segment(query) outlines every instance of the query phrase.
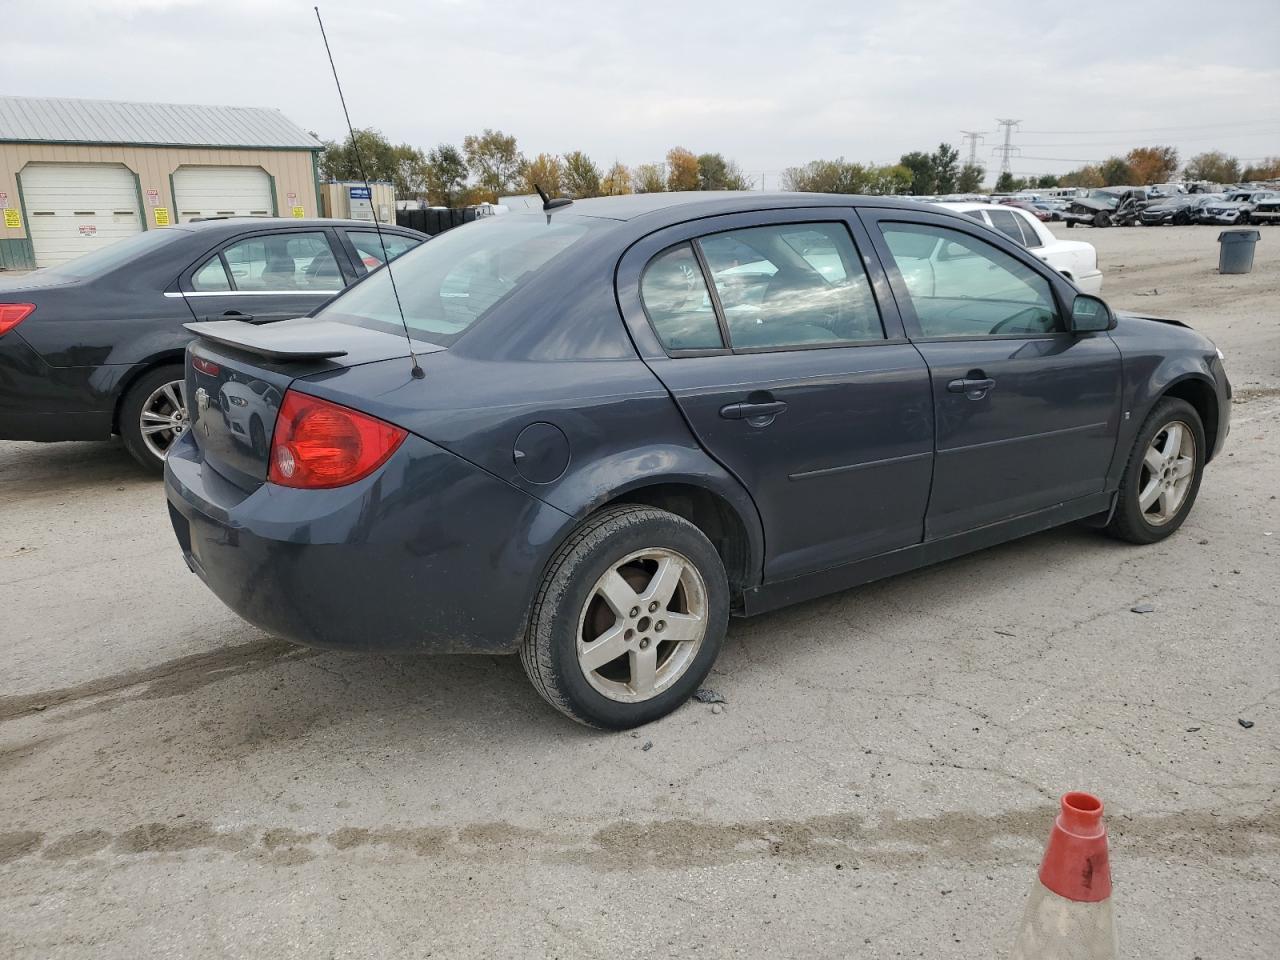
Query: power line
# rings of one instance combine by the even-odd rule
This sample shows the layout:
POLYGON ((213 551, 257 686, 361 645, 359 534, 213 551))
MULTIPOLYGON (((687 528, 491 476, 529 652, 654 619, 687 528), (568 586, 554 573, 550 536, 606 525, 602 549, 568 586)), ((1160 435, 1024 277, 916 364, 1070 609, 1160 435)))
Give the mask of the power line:
POLYGON ((1116 133, 1132 133, 1159 132, 1173 130, 1204 130, 1231 127, 1251 127, 1256 125, 1256 120, 1215 124, 1200 124, 1164 127, 1142 128, 1099 129, 1091 130, 1056 130, 1052 131, 1040 130, 1021 131, 1028 135, 1086 135, 1116 133))

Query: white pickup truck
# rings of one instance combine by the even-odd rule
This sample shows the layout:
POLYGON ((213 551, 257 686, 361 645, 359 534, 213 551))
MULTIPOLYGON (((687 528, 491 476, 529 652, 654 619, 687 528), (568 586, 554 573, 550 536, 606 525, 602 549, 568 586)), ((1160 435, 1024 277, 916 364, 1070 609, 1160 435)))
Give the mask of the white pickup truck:
POLYGON ((1083 241, 1063 240, 1056 238, 1047 227, 1029 213, 1013 206, 967 202, 943 202, 936 205, 952 211, 965 214, 998 230, 1029 249, 1033 254, 1073 281, 1082 292, 1097 295, 1102 289, 1102 274, 1098 267, 1096 250, 1092 244, 1083 241))

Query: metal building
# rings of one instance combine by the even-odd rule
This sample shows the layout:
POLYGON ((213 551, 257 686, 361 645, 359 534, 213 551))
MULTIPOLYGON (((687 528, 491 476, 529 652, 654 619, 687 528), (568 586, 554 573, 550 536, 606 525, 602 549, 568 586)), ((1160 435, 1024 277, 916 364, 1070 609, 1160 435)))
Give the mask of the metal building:
POLYGON ((241 215, 311 217, 321 215, 316 156, 323 146, 310 134, 273 109, 0 96, 0 269, 29 269, 62 263, 124 236, 202 217, 241 215))

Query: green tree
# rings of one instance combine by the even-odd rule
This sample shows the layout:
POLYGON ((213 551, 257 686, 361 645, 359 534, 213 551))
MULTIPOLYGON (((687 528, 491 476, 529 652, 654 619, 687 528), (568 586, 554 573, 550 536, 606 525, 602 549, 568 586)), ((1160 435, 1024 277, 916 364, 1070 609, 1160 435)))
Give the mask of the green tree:
POLYGON ((723 189, 728 190, 742 191, 755 189, 755 181, 744 173, 735 161, 727 161, 723 182, 723 189))
POLYGON ((728 164, 721 153, 705 153, 696 157, 699 183, 697 189, 704 190, 727 190, 726 182, 728 177, 728 164))
POLYGON ((694 191, 700 188, 698 159, 692 152, 682 147, 677 146, 668 151, 666 158, 667 174, 667 189, 671 191, 694 191))
POLYGON ((1113 156, 1103 161, 1099 166, 1099 171, 1106 186, 1128 185, 1133 183, 1135 179, 1134 172, 1125 158, 1117 156, 1113 156))
POLYGON ((781 182, 784 190, 840 194, 893 194, 905 192, 911 185, 913 177, 911 170, 902 165, 875 166, 852 163, 838 157, 834 160, 816 160, 802 167, 793 167, 782 171, 781 182))
POLYGON ((994 192, 999 193, 1011 193, 1026 189, 1029 185, 1029 181, 1024 178, 1018 178, 1008 171, 1001 173, 994 187, 994 192))
POLYGON ((903 155, 900 159, 900 164, 911 172, 912 177, 910 192, 915 195, 931 195, 936 193, 936 176, 932 155, 919 151, 914 151, 903 155))
POLYGON ((536 193, 539 188, 550 197, 555 198, 563 195, 562 176, 562 163, 557 156, 541 153, 533 159, 524 163, 521 170, 521 182, 524 190, 529 193, 536 193))
POLYGON ((375 128, 356 129, 344 142, 325 141, 319 160, 319 167, 322 178, 329 180, 359 180, 366 176, 372 181, 394 181, 397 165, 396 148, 375 128))
POLYGON ((481 134, 465 136, 463 146, 469 170, 476 180, 476 186, 491 201, 508 192, 517 181, 524 162, 517 148, 516 138, 491 129, 487 128, 481 134))
POLYGON ((667 187, 667 179, 664 165, 660 163, 648 163, 637 165, 632 172, 632 181, 635 193, 641 193, 664 192, 667 187))
POLYGON ((1106 185, 1098 165, 1088 164, 1058 177, 1058 186, 1073 187, 1096 188, 1106 185))
POLYGON ((601 179, 600 186, 600 195, 605 196, 625 195, 633 192, 633 179, 632 173, 624 164, 616 161, 604 175, 601 179))
POLYGON ((933 170, 934 184, 933 192, 940 194, 948 194, 956 191, 960 173, 959 150, 944 142, 940 144, 930 159, 933 170))
POLYGON ((583 151, 572 151, 563 157, 563 187, 566 193, 575 198, 595 197, 601 195, 601 171, 583 151))
POLYGON ((962 193, 976 193, 981 189, 986 173, 985 169, 980 163, 964 164, 960 170, 956 185, 956 191, 962 193))
POLYGON ((393 148, 394 168, 392 178, 396 197, 400 199, 425 199, 429 191, 429 162, 420 149, 406 144, 402 144, 393 148))
POLYGON ((1224 184, 1238 182, 1241 178, 1241 166, 1238 159, 1221 151, 1214 150, 1202 153, 1192 158, 1184 169, 1184 177, 1190 180, 1200 180, 1224 184))
POLYGON ((1032 186, 1042 189, 1047 189, 1059 186, 1059 177, 1052 174, 1044 174, 1036 178, 1032 186))
POLYGON ((461 151, 453 144, 441 144, 427 153, 427 200, 434 205, 451 207, 457 205, 468 173, 465 159, 461 151))

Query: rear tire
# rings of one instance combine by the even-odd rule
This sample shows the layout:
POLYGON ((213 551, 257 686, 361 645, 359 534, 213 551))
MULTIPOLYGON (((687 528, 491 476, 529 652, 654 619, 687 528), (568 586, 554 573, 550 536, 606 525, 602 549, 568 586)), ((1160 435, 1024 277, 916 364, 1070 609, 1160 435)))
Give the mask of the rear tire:
POLYGON ((1206 449, 1204 428, 1199 415, 1188 402, 1167 397, 1157 403, 1139 431, 1122 477, 1115 510, 1106 530, 1112 536, 1135 544, 1150 544, 1165 539, 1180 527, 1193 507, 1202 478, 1206 449))
POLYGON ((137 379, 126 394, 120 408, 118 427, 126 449, 144 468, 158 475, 163 473, 165 452, 190 425, 185 400, 184 369, 181 364, 166 364, 148 371, 137 379))
POLYGON ((608 730, 628 729, 659 719, 688 700, 710 670, 724 641, 729 611, 729 590, 724 567, 713 545, 696 526, 673 514, 647 506, 622 505, 605 509, 585 520, 553 557, 535 601, 521 652, 522 663, 535 689, 556 709, 582 724, 608 730))

